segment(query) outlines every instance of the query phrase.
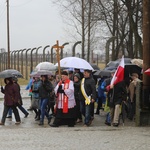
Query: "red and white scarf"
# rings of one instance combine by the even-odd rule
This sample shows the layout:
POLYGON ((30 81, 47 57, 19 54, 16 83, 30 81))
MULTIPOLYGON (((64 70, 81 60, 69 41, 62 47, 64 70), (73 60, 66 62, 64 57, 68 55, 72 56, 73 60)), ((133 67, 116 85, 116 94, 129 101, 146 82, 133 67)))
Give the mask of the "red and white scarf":
MULTIPOLYGON (((63 113, 68 113, 68 98, 66 94, 63 94, 62 104, 63 108, 63 113)), ((66 81, 65 79, 64 86, 64 90, 69 88, 69 85, 70 81, 68 78, 66 81)), ((62 83, 62 81, 61 81, 58 83, 59 87, 62 83)), ((59 92, 58 94, 60 94, 59 92)), ((59 98, 59 95, 58 96, 59 98)))

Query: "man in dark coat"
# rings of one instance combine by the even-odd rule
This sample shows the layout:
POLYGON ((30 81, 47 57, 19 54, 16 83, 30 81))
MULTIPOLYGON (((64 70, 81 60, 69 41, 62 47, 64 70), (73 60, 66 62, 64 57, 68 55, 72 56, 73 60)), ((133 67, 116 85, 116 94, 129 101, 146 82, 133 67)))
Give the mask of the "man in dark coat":
POLYGON ((93 117, 93 113, 91 113, 94 105, 94 103, 96 99, 96 85, 95 81, 92 76, 91 74, 91 70, 84 70, 84 77, 81 82, 81 89, 80 93, 81 105, 81 111, 85 118, 84 122, 84 126, 88 126, 92 123, 93 117))
POLYGON ((109 99, 109 101, 110 113, 113 126, 117 127, 119 124, 119 118, 121 105, 123 101, 126 101, 127 95, 127 88, 128 82, 126 79, 122 81, 117 83, 118 84, 112 85, 110 86, 109 97, 108 101, 109 99))
POLYGON ((48 113, 46 109, 48 104, 48 101, 50 97, 50 92, 52 92, 53 88, 52 83, 48 80, 48 76, 46 75, 41 75, 41 84, 38 90, 39 91, 40 103, 40 108, 41 112, 40 121, 39 125, 44 125, 44 117, 46 116, 48 120, 48 124, 50 123, 51 119, 51 118, 48 113))

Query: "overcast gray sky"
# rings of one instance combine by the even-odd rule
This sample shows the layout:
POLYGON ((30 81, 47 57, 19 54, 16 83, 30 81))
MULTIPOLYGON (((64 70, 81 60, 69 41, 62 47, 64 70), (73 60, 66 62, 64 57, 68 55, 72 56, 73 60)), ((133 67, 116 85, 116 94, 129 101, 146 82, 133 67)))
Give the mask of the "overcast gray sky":
MULTIPOLYGON (((53 5, 51 1, 52 0, 10 0, 10 45, 11 51, 26 48, 31 48, 41 46, 43 47, 47 45, 51 45, 51 46, 56 43, 56 40, 59 40, 59 43, 62 44, 67 41, 64 39, 64 35, 63 26, 65 26, 62 21, 62 19, 59 13, 59 8, 53 5)), ((6 21, 7 23, 6 10, 6 0, 0 0, 0 48, 4 48, 7 49, 7 26, 6 21)))

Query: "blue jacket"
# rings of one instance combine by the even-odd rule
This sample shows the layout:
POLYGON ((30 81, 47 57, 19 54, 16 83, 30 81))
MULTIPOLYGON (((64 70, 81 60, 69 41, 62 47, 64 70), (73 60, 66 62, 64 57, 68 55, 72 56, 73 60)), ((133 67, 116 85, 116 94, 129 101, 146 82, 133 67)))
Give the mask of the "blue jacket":
POLYGON ((38 80, 33 82, 32 92, 32 96, 37 99, 39 99, 39 87, 40 87, 42 83, 40 79, 38 80))
POLYGON ((101 78, 98 83, 98 97, 101 98, 106 98, 105 90, 101 87, 105 85, 101 85, 104 84, 103 80, 104 82, 104 78, 101 78))
POLYGON ((30 79, 28 84, 25 89, 27 90, 31 89, 32 84, 33 80, 34 79, 30 79))

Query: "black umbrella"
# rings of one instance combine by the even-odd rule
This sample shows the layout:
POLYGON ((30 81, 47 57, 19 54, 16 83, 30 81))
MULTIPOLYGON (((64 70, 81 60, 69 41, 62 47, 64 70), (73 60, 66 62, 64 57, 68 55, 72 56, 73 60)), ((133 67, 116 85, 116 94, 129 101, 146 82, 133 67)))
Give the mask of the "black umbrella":
POLYGON ((142 68, 134 64, 125 64, 124 77, 128 77, 132 75, 132 73, 137 73, 140 77, 142 69, 142 68))
POLYGON ((91 64, 90 62, 90 64, 93 68, 95 70, 100 70, 100 68, 95 64, 91 64))
MULTIPOLYGON (((107 67, 116 67, 117 68, 121 61, 121 59, 118 59, 114 61, 110 61, 106 66, 107 67)), ((124 63, 127 64, 131 64, 131 58, 124 58, 124 63)))
POLYGON ((93 75, 95 76, 104 77, 110 77, 111 75, 111 71, 107 70, 100 70, 96 71, 93 75))
POLYGON ((118 67, 109 66, 107 67, 105 67, 104 70, 110 71, 118 69, 116 68, 118 67))
POLYGON ((8 69, 6 70, 5 70, 1 72, 0 73, 0 78, 8 78, 13 77, 22 78, 23 76, 20 72, 14 69, 8 69))

